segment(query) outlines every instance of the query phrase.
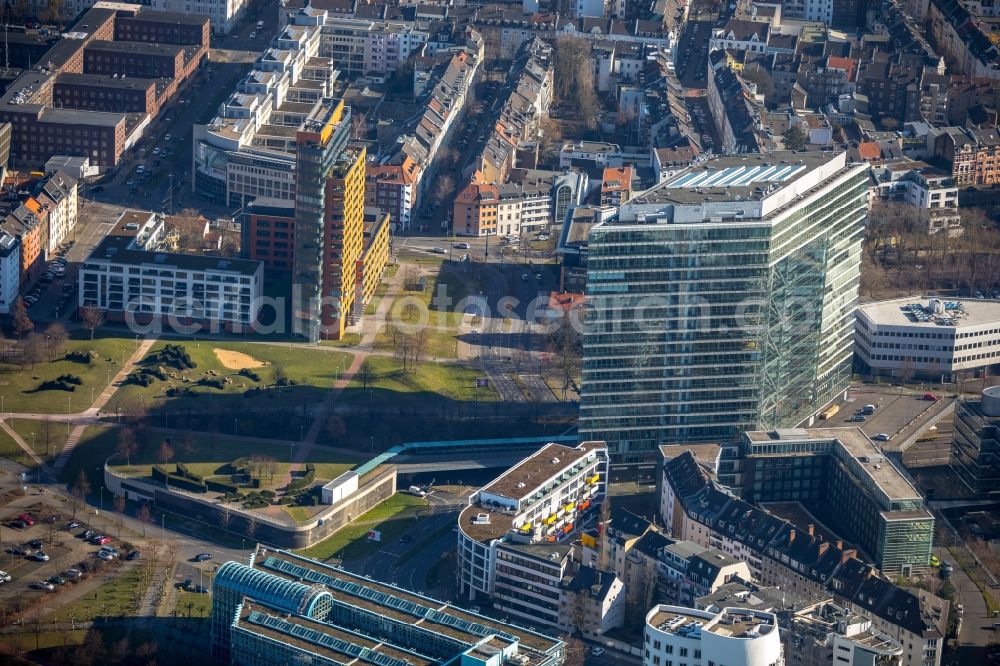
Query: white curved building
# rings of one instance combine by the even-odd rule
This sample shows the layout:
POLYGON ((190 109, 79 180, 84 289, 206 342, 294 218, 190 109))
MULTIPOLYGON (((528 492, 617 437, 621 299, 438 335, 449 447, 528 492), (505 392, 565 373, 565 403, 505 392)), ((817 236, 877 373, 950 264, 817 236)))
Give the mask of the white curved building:
POLYGON ((776 616, 771 613, 728 607, 717 613, 677 606, 659 605, 651 609, 646 617, 643 666, 760 666, 784 666, 784 661, 776 616))
MULTIPOLYGON (((550 443, 524 459, 472 495, 458 519, 457 554, 457 578, 460 598, 470 601, 489 600, 498 610, 535 623, 568 628, 571 614, 565 612, 570 577, 580 576, 572 564, 573 540, 580 526, 595 522, 607 485, 607 450, 603 442, 584 442, 575 447, 550 443)), ((601 586, 599 619, 589 628, 594 631, 603 630, 620 623, 619 610, 624 604, 621 581, 601 586)))

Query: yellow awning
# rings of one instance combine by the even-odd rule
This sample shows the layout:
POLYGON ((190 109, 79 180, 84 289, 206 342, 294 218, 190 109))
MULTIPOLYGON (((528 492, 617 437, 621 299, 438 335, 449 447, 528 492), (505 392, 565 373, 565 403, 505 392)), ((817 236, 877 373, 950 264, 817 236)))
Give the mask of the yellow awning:
POLYGON ((569 512, 574 510, 576 508, 574 503, 570 503, 566 505, 565 504, 564 510, 565 512, 569 512))
POLYGON ((547 524, 552 524, 557 518, 558 517, 554 514, 546 518, 544 522, 547 524))
POLYGON ((599 474, 594 474, 594 475, 588 478, 587 481, 588 483, 593 484, 597 483, 600 477, 599 474))

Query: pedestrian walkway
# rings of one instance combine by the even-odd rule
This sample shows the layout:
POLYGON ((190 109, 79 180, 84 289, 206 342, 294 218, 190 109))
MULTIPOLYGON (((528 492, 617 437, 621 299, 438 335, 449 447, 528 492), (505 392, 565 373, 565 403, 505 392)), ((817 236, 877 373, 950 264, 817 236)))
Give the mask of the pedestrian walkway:
MULTIPOLYGON (((91 406, 80 414, 86 416, 96 416, 99 412, 111 399, 120 385, 128 376, 135 364, 145 357, 156 341, 156 338, 149 338, 141 341, 132 355, 104 389, 91 406)), ((57 474, 64 468, 87 426, 83 425, 76 425, 72 429, 62 450, 53 464, 53 470, 57 474)))
POLYGON ((4 420, 0 420, 0 428, 23 450, 25 454, 33 460, 35 464, 44 470, 48 475, 51 471, 48 467, 25 440, 4 420))

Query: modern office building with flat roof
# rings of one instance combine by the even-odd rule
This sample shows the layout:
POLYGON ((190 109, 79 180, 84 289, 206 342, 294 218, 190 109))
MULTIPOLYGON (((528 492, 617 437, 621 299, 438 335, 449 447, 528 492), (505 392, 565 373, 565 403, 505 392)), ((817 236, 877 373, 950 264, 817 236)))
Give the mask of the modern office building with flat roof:
POLYGON ((320 56, 321 27, 326 16, 326 11, 297 11, 270 43, 232 93, 219 107, 217 115, 205 125, 193 125, 192 189, 199 196, 224 206, 245 207, 258 198, 291 205, 296 199, 296 137, 298 131, 323 118, 338 101, 329 98, 339 73, 330 59, 320 56))
POLYGON ((795 426, 805 422, 847 389, 851 370, 853 325, 859 285, 861 248, 869 185, 866 166, 848 164, 846 154, 777 152, 764 155, 739 155, 707 160, 630 199, 619 208, 618 215, 591 228, 587 264, 588 314, 584 331, 580 439, 606 440, 613 463, 651 462, 659 444, 732 440, 745 430, 795 426))
POLYGON ((913 296, 864 304, 857 308, 855 326, 855 350, 859 371, 867 374, 893 377, 905 381, 918 377, 944 383, 981 375, 992 365, 1000 364, 1000 299, 951 299, 926 296, 913 296))
POLYGON ((777 616, 772 613, 728 606, 717 613, 678 606, 656 605, 646 615, 643 651, 643 666, 663 666, 682 663, 697 666, 708 664, 731 666, 781 666, 785 663, 779 631, 777 616))
POLYGON ((928 568, 934 531, 934 518, 926 508, 921 494, 903 474, 859 428, 799 429, 745 433, 742 443, 738 489, 747 502, 800 502, 861 548, 883 572, 905 575, 928 568))
POLYGON ((79 269, 78 307, 102 309, 109 319, 146 325, 156 320, 176 328, 196 331, 202 329, 244 332, 256 324, 263 294, 263 266, 261 262, 242 259, 172 253, 158 251, 164 236, 164 221, 161 216, 147 211, 127 210, 120 215, 113 228, 94 249, 79 269))
POLYGON ((995 496, 1000 493, 1000 386, 985 388, 979 399, 961 399, 956 405, 952 447, 951 466, 961 480, 974 492, 995 496))
POLYGON ((213 581, 212 654, 218 663, 239 666, 261 666, 277 664, 376 664, 380 666, 430 666, 440 664, 489 664, 514 663, 525 666, 558 666, 565 658, 563 641, 522 627, 484 617, 449 604, 285 551, 257 546, 246 565, 231 560, 219 567, 213 581))

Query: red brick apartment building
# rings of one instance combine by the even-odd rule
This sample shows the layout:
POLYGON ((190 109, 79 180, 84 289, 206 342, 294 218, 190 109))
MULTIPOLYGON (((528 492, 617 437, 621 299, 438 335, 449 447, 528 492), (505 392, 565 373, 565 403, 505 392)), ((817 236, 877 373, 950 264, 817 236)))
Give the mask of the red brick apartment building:
POLYGON ((293 264, 295 213, 294 204, 259 198, 245 208, 241 226, 243 252, 246 257, 263 262, 265 270, 292 270, 293 264))
POLYGON ((11 159, 16 164, 36 167, 44 164, 53 154, 84 155, 102 167, 117 166, 133 132, 139 130, 147 116, 155 116, 178 88, 207 58, 209 43, 209 18, 201 16, 138 9, 97 7, 86 11, 68 32, 76 35, 55 42, 37 62, 44 63, 44 69, 26 69, 12 82, 0 99, 0 122, 12 123, 11 159))

